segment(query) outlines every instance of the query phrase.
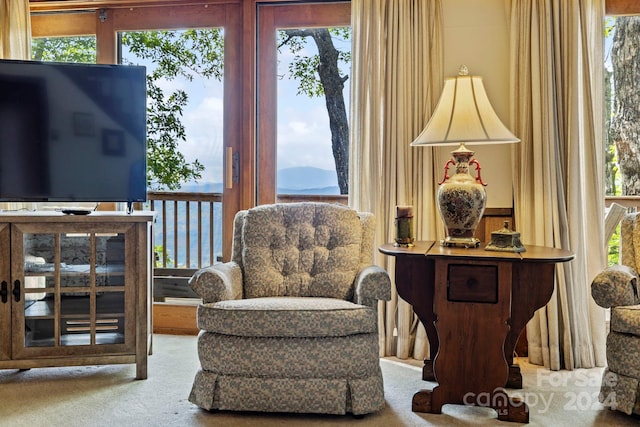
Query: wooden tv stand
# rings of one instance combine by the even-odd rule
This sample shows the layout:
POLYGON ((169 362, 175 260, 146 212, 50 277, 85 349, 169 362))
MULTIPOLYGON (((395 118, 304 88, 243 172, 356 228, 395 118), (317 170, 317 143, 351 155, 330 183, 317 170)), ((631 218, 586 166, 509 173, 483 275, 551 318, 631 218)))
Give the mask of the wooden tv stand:
POLYGON ((25 369, 39 367, 136 363, 136 379, 147 379, 147 357, 151 348, 151 265, 152 238, 151 227, 154 216, 152 212, 98 212, 87 215, 66 215, 59 212, 0 212, 0 369, 25 369))

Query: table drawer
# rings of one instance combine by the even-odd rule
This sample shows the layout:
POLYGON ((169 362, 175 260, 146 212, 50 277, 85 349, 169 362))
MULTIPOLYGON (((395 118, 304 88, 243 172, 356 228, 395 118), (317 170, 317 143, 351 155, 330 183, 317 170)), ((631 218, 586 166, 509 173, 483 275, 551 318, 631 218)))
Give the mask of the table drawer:
POLYGON ((498 268, 494 265, 480 265, 448 264, 447 281, 448 285, 447 292, 447 300, 455 302, 498 303, 498 268))

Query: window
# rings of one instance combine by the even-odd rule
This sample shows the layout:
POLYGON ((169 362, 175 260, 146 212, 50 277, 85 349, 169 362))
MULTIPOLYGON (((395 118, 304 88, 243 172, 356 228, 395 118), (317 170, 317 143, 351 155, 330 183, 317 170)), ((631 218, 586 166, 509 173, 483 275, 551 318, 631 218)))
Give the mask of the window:
MULTIPOLYGON (((605 131, 605 192, 608 204, 614 201, 636 209, 640 204, 640 185, 638 161, 640 154, 640 141, 636 136, 640 130, 637 123, 640 116, 640 107, 633 101, 634 97, 640 96, 640 88, 637 84, 637 73, 640 68, 640 56, 634 54, 640 44, 640 6, 617 0, 606 0, 607 15, 605 22, 605 131)), ((615 231, 609 243, 609 264, 617 264, 619 260, 619 232, 615 231)))

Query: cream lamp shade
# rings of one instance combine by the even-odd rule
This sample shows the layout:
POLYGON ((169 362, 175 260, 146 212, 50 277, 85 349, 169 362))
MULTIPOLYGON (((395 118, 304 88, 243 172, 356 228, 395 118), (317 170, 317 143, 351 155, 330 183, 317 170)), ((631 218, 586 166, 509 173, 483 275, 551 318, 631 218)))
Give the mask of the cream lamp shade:
POLYGON ((429 146, 442 145, 458 145, 463 142, 465 145, 503 143, 513 143, 521 141, 501 122, 488 99, 481 77, 468 75, 465 67, 461 67, 460 75, 445 80, 445 84, 437 106, 432 116, 424 129, 420 134, 410 145, 414 146, 425 145, 429 146))

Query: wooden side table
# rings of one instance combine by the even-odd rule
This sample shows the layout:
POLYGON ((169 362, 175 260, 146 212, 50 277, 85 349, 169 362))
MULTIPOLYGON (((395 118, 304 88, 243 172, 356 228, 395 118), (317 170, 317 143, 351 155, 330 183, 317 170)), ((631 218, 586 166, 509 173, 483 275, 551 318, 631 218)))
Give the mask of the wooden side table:
POLYGON ((399 295, 411 304, 425 328, 434 360, 425 360, 423 379, 436 379, 438 385, 432 390, 420 390, 413 396, 412 409, 417 412, 440 413, 443 405, 448 403, 484 406, 495 409, 500 420, 528 423, 529 413, 526 404, 507 395, 504 388, 508 383, 522 384, 518 366, 513 364, 513 353, 518 337, 536 310, 545 305, 551 297, 554 287, 555 264, 573 259, 573 254, 566 250, 528 245, 523 253, 485 251, 482 244, 480 248, 459 248, 443 247, 429 240, 408 248, 387 244, 378 248, 381 252, 396 258, 396 285, 399 295))

